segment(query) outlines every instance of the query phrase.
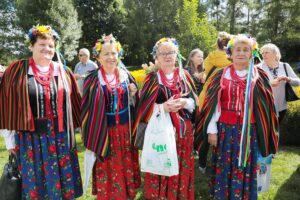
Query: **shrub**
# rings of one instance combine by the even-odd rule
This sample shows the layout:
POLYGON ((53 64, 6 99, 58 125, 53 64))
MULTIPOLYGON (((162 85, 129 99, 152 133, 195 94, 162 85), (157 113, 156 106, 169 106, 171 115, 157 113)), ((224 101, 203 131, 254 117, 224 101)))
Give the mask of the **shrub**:
MULTIPOLYGON (((287 145, 300 146, 300 100, 292 102, 288 102, 288 109, 286 115, 281 124, 280 129, 280 144, 283 145, 287 145)), ((295 89, 298 95, 299 97, 300 95, 300 87, 296 87, 295 89)))

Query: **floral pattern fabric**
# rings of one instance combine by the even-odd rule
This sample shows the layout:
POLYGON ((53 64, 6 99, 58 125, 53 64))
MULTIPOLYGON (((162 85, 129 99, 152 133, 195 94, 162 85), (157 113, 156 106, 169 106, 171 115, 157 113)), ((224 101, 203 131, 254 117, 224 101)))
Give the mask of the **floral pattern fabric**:
POLYGON ((182 137, 179 136, 179 133, 177 133, 176 140, 176 144, 179 166, 179 175, 169 177, 157 175, 149 173, 145 173, 144 186, 144 199, 163 200, 194 200, 194 167, 193 144, 193 136, 192 125, 190 120, 185 120, 186 127, 186 131, 182 137))
POLYGON ((17 155, 19 159, 19 165, 22 176, 22 199, 31 200, 56 200, 60 199, 67 200, 74 199, 82 195, 82 182, 80 172, 77 152, 77 148, 69 149, 68 140, 68 134, 65 132, 56 133, 51 130, 51 120, 49 120, 48 126, 49 130, 48 133, 43 133, 41 134, 29 132, 20 132, 15 135, 16 147, 17 155))
POLYGON ((224 200, 228 199, 233 200, 257 200, 257 157, 258 149, 256 131, 256 127, 252 124, 250 135, 251 135, 250 146, 250 154, 245 167, 241 166, 241 167, 238 166, 239 150, 239 146, 241 135, 241 130, 242 126, 229 125, 224 123, 218 123, 218 146, 213 148, 212 159, 212 177, 210 183, 210 194, 212 199, 220 200, 224 200))
POLYGON ((130 142, 131 140, 129 132, 128 125, 118 125, 109 128, 108 131, 110 139, 110 154, 106 160, 102 161, 97 160, 94 166, 93 173, 93 183, 92 194, 97 195, 97 199, 106 200, 121 200, 134 199, 136 193, 136 189, 140 186, 141 182, 139 170, 138 156, 138 152, 134 148, 132 143, 130 142))

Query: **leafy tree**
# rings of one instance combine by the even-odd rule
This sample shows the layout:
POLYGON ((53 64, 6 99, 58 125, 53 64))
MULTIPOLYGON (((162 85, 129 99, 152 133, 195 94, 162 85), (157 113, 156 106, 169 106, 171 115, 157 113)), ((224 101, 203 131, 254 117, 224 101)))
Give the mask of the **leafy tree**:
POLYGON ((125 35, 124 31, 126 19, 126 12, 123 6, 123 0, 106 0, 102 1, 88 0, 74 0, 79 16, 83 23, 82 30, 83 34, 80 40, 80 47, 88 48, 91 50, 96 40, 100 38, 104 34, 108 34, 112 33, 122 44, 124 39, 123 39, 125 35))
POLYGON ((197 10, 198 4, 198 0, 183 0, 183 7, 178 10, 176 18, 176 22, 179 28, 177 35, 178 40, 180 41, 182 54, 187 56, 191 50, 195 48, 199 48, 207 54, 216 40, 217 32, 214 26, 209 23, 206 17, 199 18, 197 10))
POLYGON ((0 17, 1 15, 0 22, 0 47, 1 45, 0 52, 0 63, 6 65, 8 65, 11 61, 15 59, 23 53, 24 47, 23 41, 25 40, 23 33, 17 26, 16 24, 18 19, 16 15, 16 11, 14 2, 12 1, 6 0, 2 0, 0 3, 0 17))
POLYGON ((126 62, 131 64, 138 65, 144 62, 147 62, 152 59, 151 53, 154 45, 156 41, 163 37, 175 37, 177 32, 178 32, 178 28, 174 20, 175 16, 176 16, 177 8, 181 6, 181 0, 166 1, 156 0, 125 0, 125 7, 127 11, 128 15, 128 19, 125 32, 126 36, 125 40, 128 45, 127 47, 128 51, 126 59, 126 62))
POLYGON ((292 61, 290 60, 299 61, 300 37, 300 15, 299 17, 300 9, 300 2, 296 0, 289 0, 283 1, 276 0, 264 2, 263 7, 262 14, 260 22, 258 38, 261 43, 271 42, 276 44, 281 50, 283 60, 292 61))
POLYGON ((76 49, 79 43, 79 39, 81 36, 81 27, 82 25, 80 21, 78 21, 78 16, 77 12, 74 7, 72 0, 16 0, 17 4, 17 14, 20 19, 20 26, 22 27, 23 31, 27 32, 33 25, 40 24, 48 24, 52 26, 60 35, 61 39, 60 45, 63 52, 68 61, 72 60, 77 53, 76 49))

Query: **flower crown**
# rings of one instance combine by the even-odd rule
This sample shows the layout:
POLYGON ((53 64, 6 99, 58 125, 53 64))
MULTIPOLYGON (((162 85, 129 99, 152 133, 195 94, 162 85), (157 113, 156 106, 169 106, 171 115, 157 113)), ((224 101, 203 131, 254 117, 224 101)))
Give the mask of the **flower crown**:
POLYGON ((162 38, 156 42, 153 48, 152 53, 151 53, 154 59, 156 59, 158 47, 163 43, 166 42, 170 42, 174 44, 177 49, 179 49, 179 45, 176 39, 174 38, 169 38, 163 37, 165 38, 162 38))
POLYGON ((106 34, 102 35, 102 38, 97 40, 94 47, 93 48, 93 54, 95 57, 98 56, 101 51, 102 47, 103 44, 106 43, 115 43, 116 45, 116 46, 118 53, 118 57, 122 57, 123 53, 123 50, 121 45, 120 42, 117 41, 112 34, 108 35, 104 35, 106 34))
POLYGON ((27 35, 27 41, 30 42, 34 40, 37 36, 39 34, 46 34, 51 35, 54 39, 55 40, 59 40, 59 36, 57 32, 48 25, 35 25, 37 26, 33 26, 29 31, 27 35))
POLYGON ((233 36, 229 41, 226 48, 226 54, 229 56, 233 55, 232 54, 232 50, 234 46, 236 39, 239 38, 248 40, 250 42, 252 50, 252 55, 255 57, 259 58, 259 53, 258 44, 255 38, 252 37, 244 34, 238 34, 240 35, 233 36))

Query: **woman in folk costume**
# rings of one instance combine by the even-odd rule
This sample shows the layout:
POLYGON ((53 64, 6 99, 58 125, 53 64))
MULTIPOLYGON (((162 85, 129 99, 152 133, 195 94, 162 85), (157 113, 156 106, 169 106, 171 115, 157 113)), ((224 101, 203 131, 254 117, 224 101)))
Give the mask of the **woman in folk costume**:
POLYGON ((179 166, 179 175, 169 177, 156 175, 149 173, 145 173, 144 184, 144 199, 194 199, 194 168, 193 145, 193 134, 191 118, 192 114, 195 109, 195 101, 194 97, 195 93, 195 88, 192 80, 188 72, 183 70, 181 63, 181 56, 178 50, 178 45, 175 39, 171 38, 163 38, 155 44, 153 49, 154 59, 155 57, 158 69, 148 74, 141 89, 139 103, 136 112, 136 119, 133 131, 135 133, 139 124, 148 122, 153 112, 155 104, 163 104, 165 112, 169 112, 174 128, 176 128, 176 142, 179 166), (176 58, 179 58, 179 67, 176 67, 176 58))
POLYGON ((59 63, 52 61, 54 55, 56 43, 59 38, 57 33, 49 26, 40 26, 38 25, 29 30, 28 39, 33 56, 28 59, 19 60, 11 64, 5 72, 1 85, 0 96, 0 129, 4 128, 10 130, 10 133, 6 135, 6 139, 10 146, 9 152, 17 155, 21 171, 22 179, 22 199, 74 199, 82 195, 82 186, 74 133, 74 128, 80 127, 80 104, 81 98, 73 74, 59 63))
POLYGON ((195 144, 196 150, 200 151, 200 156, 207 153, 206 148, 208 143, 214 146, 212 156, 212 175, 210 183, 210 194, 213 199, 257 199, 257 162, 258 156, 266 157, 277 152, 278 144, 278 125, 272 92, 267 75, 253 64, 253 58, 257 53, 257 46, 255 40, 244 35, 238 35, 230 40, 228 44, 227 51, 231 58, 233 63, 215 74, 209 83, 204 101, 204 105, 200 115, 200 122, 195 131, 195 144))
POLYGON ((82 132, 84 144, 90 154, 97 159, 92 163, 93 167, 93 194, 97 195, 97 199, 114 199, 118 200, 129 199, 134 199, 136 194, 136 190, 140 185, 140 179, 137 150, 133 147, 131 131, 132 116, 135 105, 137 94, 137 86, 134 79, 122 64, 120 60, 123 51, 119 42, 118 43, 112 35, 104 36, 97 41, 94 48, 94 52, 100 64, 99 68, 88 75, 84 82, 82 105, 82 132))

